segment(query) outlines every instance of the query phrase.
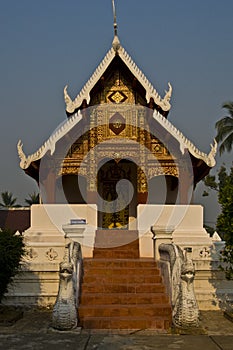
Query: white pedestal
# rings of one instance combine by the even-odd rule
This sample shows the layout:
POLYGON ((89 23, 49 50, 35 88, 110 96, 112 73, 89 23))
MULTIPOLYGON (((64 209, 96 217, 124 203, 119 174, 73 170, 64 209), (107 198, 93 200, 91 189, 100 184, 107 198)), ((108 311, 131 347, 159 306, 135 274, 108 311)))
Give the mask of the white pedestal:
POLYGON ((155 243, 154 245, 155 253, 155 259, 158 260, 160 259, 159 248, 160 244, 168 244, 172 243, 172 236, 174 229, 174 227, 172 226, 156 226, 156 225, 151 227, 151 230, 153 234, 153 239, 155 243))

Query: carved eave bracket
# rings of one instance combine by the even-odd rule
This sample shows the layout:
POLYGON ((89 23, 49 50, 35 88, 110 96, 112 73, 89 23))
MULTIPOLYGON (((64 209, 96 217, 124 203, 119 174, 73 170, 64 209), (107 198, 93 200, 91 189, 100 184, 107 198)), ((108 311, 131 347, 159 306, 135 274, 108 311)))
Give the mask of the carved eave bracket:
POLYGON ((209 160, 207 164, 208 165, 211 167, 215 166, 216 162, 215 156, 216 156, 218 144, 216 140, 217 139, 214 139, 213 144, 210 144, 211 150, 208 155, 208 160, 209 160))

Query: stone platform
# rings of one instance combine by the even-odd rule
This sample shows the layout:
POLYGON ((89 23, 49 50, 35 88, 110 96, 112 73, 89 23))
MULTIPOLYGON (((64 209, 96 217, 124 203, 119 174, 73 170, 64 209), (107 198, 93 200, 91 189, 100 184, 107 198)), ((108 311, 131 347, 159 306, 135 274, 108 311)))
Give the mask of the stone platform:
POLYGON ((59 332, 51 329, 51 311, 47 310, 34 310, 24 311, 24 316, 13 325, 9 327, 4 327, 0 325, 0 349, 9 350, 22 350, 26 349, 41 350, 45 349, 48 350, 64 350, 64 348, 68 348, 72 350, 140 350, 145 349, 149 350, 162 349, 195 350, 199 348, 205 348, 205 350, 231 350, 233 341, 233 323, 223 317, 223 312, 219 311, 207 311, 201 312, 201 325, 207 335, 192 335, 160 334, 151 330, 140 330, 136 332, 129 331, 114 330, 108 331, 104 330, 94 331, 77 329, 69 332, 59 332))

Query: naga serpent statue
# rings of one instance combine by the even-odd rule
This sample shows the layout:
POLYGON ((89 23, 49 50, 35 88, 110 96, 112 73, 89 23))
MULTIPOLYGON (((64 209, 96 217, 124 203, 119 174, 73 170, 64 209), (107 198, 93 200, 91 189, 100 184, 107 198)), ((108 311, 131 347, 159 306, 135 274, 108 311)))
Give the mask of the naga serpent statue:
POLYGON ((59 289, 56 301, 53 310, 52 320, 52 324, 53 328, 60 330, 69 330, 77 327, 78 319, 78 314, 79 294, 80 284, 82 272, 82 263, 81 248, 80 243, 72 242, 65 246, 65 252, 63 260, 60 264, 59 275, 60 278, 59 283, 59 289))
POLYGON ((177 327, 182 328, 199 327, 199 311, 198 306, 195 295, 194 288, 194 284, 195 270, 192 261, 188 256, 187 249, 184 254, 180 247, 174 244, 160 244, 159 250, 161 257, 161 261, 169 261, 170 271, 168 271, 171 290, 172 312, 173 324, 177 327))

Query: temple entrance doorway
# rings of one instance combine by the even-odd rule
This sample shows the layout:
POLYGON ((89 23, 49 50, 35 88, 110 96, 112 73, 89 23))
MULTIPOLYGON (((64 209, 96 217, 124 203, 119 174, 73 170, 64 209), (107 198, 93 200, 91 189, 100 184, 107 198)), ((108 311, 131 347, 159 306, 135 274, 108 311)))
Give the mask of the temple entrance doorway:
POLYGON ((137 206, 137 165, 132 161, 125 159, 119 160, 105 159, 100 162, 97 178, 97 185, 99 197, 98 204, 98 229, 129 229, 129 221, 135 218, 136 220, 137 206))

